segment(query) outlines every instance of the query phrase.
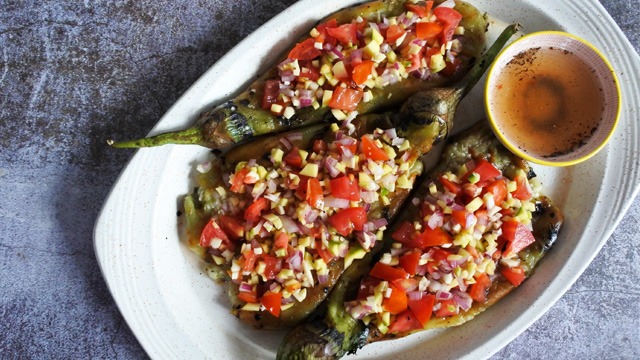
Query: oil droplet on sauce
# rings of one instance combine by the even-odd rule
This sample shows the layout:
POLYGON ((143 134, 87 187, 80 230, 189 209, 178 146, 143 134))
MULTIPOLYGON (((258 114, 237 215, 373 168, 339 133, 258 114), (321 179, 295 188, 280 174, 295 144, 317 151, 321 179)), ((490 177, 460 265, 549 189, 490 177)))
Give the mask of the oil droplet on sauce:
POLYGON ((490 99, 490 105, 497 125, 508 140, 519 147, 523 151, 535 157, 553 157, 568 153, 585 144, 597 128, 602 116, 604 108, 603 92, 593 69, 581 59, 569 51, 551 47, 542 47, 529 49, 515 56, 498 75, 490 99))

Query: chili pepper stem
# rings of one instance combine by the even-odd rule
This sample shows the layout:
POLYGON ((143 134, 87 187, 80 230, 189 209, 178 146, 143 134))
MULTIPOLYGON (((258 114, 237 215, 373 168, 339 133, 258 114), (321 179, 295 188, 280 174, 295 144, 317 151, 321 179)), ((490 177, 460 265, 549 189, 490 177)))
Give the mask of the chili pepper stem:
POLYGON ((521 24, 515 23, 506 27, 493 44, 476 62, 463 79, 454 86, 455 89, 460 92, 459 97, 460 99, 467 95, 474 86, 480 80, 495 58, 500 52, 509 39, 521 28, 521 24))
POLYGON ((202 129, 198 126, 179 131, 164 133, 155 136, 133 140, 117 142, 113 140, 108 140, 107 144, 115 148, 131 148, 152 147, 170 144, 205 144, 205 141, 202 129))

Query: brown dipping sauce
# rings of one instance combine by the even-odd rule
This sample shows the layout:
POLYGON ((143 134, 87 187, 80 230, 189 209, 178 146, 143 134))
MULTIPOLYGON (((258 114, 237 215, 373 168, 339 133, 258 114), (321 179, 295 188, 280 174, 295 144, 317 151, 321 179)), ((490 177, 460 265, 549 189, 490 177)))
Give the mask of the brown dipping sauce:
POLYGON ((568 51, 551 47, 529 49, 516 55, 497 76, 490 103, 496 123, 506 138, 523 151, 535 157, 553 157, 565 154, 585 144, 598 127, 604 108, 603 92, 593 69, 577 56, 568 51))

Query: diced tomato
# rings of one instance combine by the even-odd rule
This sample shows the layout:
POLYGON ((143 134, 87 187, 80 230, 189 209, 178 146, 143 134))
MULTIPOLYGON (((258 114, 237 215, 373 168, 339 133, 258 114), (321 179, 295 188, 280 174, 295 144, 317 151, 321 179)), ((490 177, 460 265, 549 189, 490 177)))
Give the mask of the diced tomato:
POLYGON ((345 175, 331 180, 330 181, 331 194, 335 197, 352 201, 360 201, 360 189, 356 178, 345 175))
POLYGON ((423 328, 420 322, 416 316, 410 308, 401 313, 397 315, 392 323, 389 328, 389 333, 400 333, 423 328))
POLYGON ((414 279, 416 278, 411 278, 403 279, 398 279, 391 282, 393 285, 406 292, 415 290, 418 286, 418 280, 414 279))
POLYGON ((364 134, 361 139, 361 151, 364 155, 366 159, 370 159, 376 161, 385 161, 389 160, 389 156, 383 149, 378 147, 375 141, 368 136, 364 134))
POLYGON ((363 96, 363 92, 361 90, 341 87, 339 85, 334 91, 331 99, 329 103, 329 107, 333 109, 337 109, 347 111, 352 111, 356 110, 357 106, 361 101, 363 96))
POLYGON ((432 229, 426 226, 422 233, 421 233, 413 239, 414 243, 414 246, 424 250, 428 247, 437 246, 448 244, 452 242, 452 237, 448 233, 448 232, 441 228, 432 229))
POLYGON ((298 168, 302 168, 302 158, 298 147, 294 146, 285 156, 283 160, 283 161, 291 166, 298 168))
POLYGON ((356 24, 347 23, 349 24, 344 24, 334 28, 327 28, 327 33, 331 36, 335 37, 340 43, 346 46, 357 43, 356 28, 356 24))
POLYGON ((233 192, 240 192, 244 185, 244 179, 247 174, 248 174, 249 170, 246 167, 241 169, 235 173, 231 184, 230 190, 233 192))
POLYGON ((228 246, 232 245, 229 239, 225 233, 214 219, 210 219, 203 229, 200 238, 200 246, 205 248, 210 246, 213 239, 217 238, 221 240, 228 246))
POLYGON ((275 279, 277 272, 278 274, 277 263, 278 261, 276 257, 271 255, 263 255, 261 256, 262 260, 265 264, 264 276, 266 280, 271 280, 275 279))
POLYGON ((266 309, 268 311, 276 317, 279 317, 281 311, 281 307, 282 293, 278 292, 279 293, 270 292, 266 293, 260 298, 260 302, 266 309))
POLYGON ((416 24, 416 37, 422 39, 429 41, 434 41, 441 33, 444 28, 437 23, 431 22, 420 22, 416 24))
POLYGON ((367 219, 366 210, 362 207, 351 207, 349 208, 343 209, 328 218, 328 221, 331 226, 335 228, 338 233, 344 236, 348 236, 353 230, 362 231, 364 224, 367 219))
POLYGON ((419 53, 417 54, 412 54, 407 57, 409 57, 411 61, 411 65, 409 65, 406 69, 407 72, 411 72, 416 70, 420 68, 422 59, 421 55, 419 53))
POLYGON ((315 249, 318 254, 323 260, 324 262, 328 264, 329 263, 333 260, 334 256, 330 251, 323 246, 321 241, 317 239, 315 249))
POLYGON ((431 256, 435 261, 439 262, 448 258, 448 256, 452 254, 451 252, 445 249, 439 248, 433 248, 432 251, 432 256, 431 256))
POLYGON ((392 234, 392 238, 397 241, 404 244, 408 244, 410 242, 416 231, 412 223, 407 221, 403 221, 392 234))
POLYGON ((372 292, 371 293, 371 289, 375 288, 382 280, 379 279, 372 276, 366 276, 361 280, 360 285, 358 291, 357 299, 364 299, 369 296, 372 292))
POLYGON ((324 206, 323 192, 321 184, 317 178, 310 178, 307 182, 307 186, 306 199, 307 203, 314 208, 322 210, 324 206))
POLYGON ((491 163, 484 159, 481 159, 476 162, 476 167, 464 177, 468 177, 472 172, 477 173, 480 177, 480 181, 490 181, 501 174, 501 171, 498 169, 491 163))
POLYGON ((360 85, 364 83, 368 80, 369 75, 373 74, 375 67, 375 63, 371 60, 366 60, 354 67, 352 74, 352 79, 356 84, 360 85))
POLYGON ((461 193, 462 189, 461 185, 449 180, 443 176, 442 175, 439 179, 443 186, 452 193, 457 195, 461 193))
POLYGON ((255 223, 260 220, 261 212, 269 207, 270 201, 264 197, 260 197, 250 205, 246 208, 244 215, 244 219, 255 223))
POLYGON ((453 210, 452 213, 452 217, 455 222, 460 225, 463 229, 467 227, 467 219, 470 214, 467 210, 463 209, 464 210, 453 210))
POLYGON ((262 108, 266 110, 270 110, 272 105, 278 100, 279 93, 279 89, 280 81, 276 79, 272 79, 265 82, 262 103, 262 108))
POLYGON ((451 8, 445 7, 436 7, 433 12, 437 19, 444 24, 444 28, 442 34, 441 41, 443 44, 448 41, 452 40, 455 30, 463 16, 457 11, 451 8))
POLYGON ((485 187, 485 192, 493 195, 493 198, 496 205, 499 206, 503 203, 507 196, 507 187, 506 183, 504 179, 498 179, 493 182, 485 187))
POLYGON ((301 65, 301 71, 298 79, 302 80, 307 79, 314 82, 318 80, 320 76, 320 73, 318 68, 314 66, 309 62, 307 65, 301 65))
POLYGON ((408 3, 404 5, 407 10, 412 12, 420 17, 424 17, 429 14, 433 5, 433 1, 426 1, 426 4, 423 6, 416 4, 414 4, 408 3))
POLYGON ((455 315, 458 313, 458 307, 454 300, 452 299, 448 299, 450 300, 441 300, 440 302, 441 306, 436 312, 436 317, 445 317, 455 315))
POLYGON ((503 237, 508 241, 513 241, 515 238, 516 231, 517 227, 519 224, 519 222, 515 220, 507 220, 503 222, 502 227, 502 237, 503 237))
POLYGON ((286 232, 282 231, 276 235, 275 239, 274 244, 276 248, 286 248, 289 244, 289 236, 286 232))
POLYGON ((425 294, 421 299, 417 300, 408 299, 408 306, 413 312, 418 320, 422 325, 424 327, 430 319, 432 314, 436 299, 434 295, 430 294, 425 294))
POLYGON ((391 293, 389 298, 384 298, 382 306, 384 310, 389 312, 392 314, 398 314, 402 312, 407 309, 407 297, 406 293, 402 290, 398 288, 393 285, 390 285, 391 293))
POLYGON ((302 200, 306 200, 307 198, 308 183, 309 177, 305 176, 299 176, 299 182, 297 187, 295 191, 295 195, 298 199, 302 200))
POLYGON ((378 261, 374 266, 370 272, 370 275, 379 278, 383 280, 392 281, 399 279, 405 279, 409 277, 409 274, 402 269, 400 269, 384 264, 378 261))
POLYGON ((247 303, 258 303, 257 294, 253 291, 251 292, 239 292, 237 296, 240 301, 247 303))
POLYGON ((333 28, 337 28, 338 24, 336 19, 331 19, 321 24, 316 27, 316 28, 320 34, 320 36, 316 38, 316 41, 327 43, 333 46, 337 45, 337 40, 335 37, 328 35, 328 29, 333 28))
POLYGON ((396 41, 405 34, 405 30, 400 27, 400 26, 396 24, 391 24, 387 29, 386 37, 387 43, 391 44, 395 44, 396 41))
POLYGON ((244 237, 244 227, 240 220, 234 216, 224 215, 220 215, 219 218, 220 225, 221 227, 231 240, 235 241, 240 239, 244 237))
POLYGON ((446 60, 445 67, 438 73, 448 76, 454 75, 457 70, 460 66, 461 65, 461 61, 458 57, 454 57, 452 62, 446 60))
POLYGON ((527 200, 531 198, 532 192, 528 181, 525 177, 521 176, 517 176, 515 179, 517 185, 516 189, 512 194, 513 197, 520 200, 527 200))
POLYGON ((476 277, 475 276, 476 283, 472 284, 469 289, 469 295, 474 301, 482 303, 486 301, 486 297, 488 289, 491 285, 491 281, 489 277, 486 273, 482 273, 476 277))
POLYGON ((501 274, 510 282, 516 287, 520 285, 524 281, 525 277, 524 269, 520 266, 510 268, 508 267, 503 267, 501 270, 501 274))
MULTIPOLYGON (((528 229, 526 225, 522 224, 517 224, 512 240, 510 240, 503 254, 506 257, 519 252, 524 249, 535 241, 535 238, 532 232, 528 229)), ((503 235, 508 241, 509 239, 506 235, 503 227, 503 235)), ((508 236, 512 236, 510 232, 508 236)))
POLYGON ((321 51, 315 47, 315 39, 309 38, 297 44, 289 53, 288 58, 294 60, 312 60, 321 55, 321 51))
POLYGON ((244 259, 243 270, 244 271, 253 271, 256 261, 258 257, 256 255, 253 251, 254 250, 249 250, 242 255, 244 259))
POLYGON ((327 150, 327 145, 325 141, 321 139, 315 139, 313 145, 313 151, 317 154, 327 150))
POLYGON ((415 275, 416 271, 420 258, 421 254, 417 252, 411 252, 400 257, 399 262, 400 266, 411 276, 415 275))

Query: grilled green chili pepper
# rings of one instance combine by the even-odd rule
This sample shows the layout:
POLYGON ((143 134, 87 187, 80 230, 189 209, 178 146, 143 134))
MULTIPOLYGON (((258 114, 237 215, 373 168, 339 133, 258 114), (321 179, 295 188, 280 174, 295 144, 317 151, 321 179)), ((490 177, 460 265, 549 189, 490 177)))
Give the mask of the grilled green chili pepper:
MULTIPOLYGON (((221 150, 225 150, 259 135, 274 133, 323 121, 332 121, 333 117, 330 112, 330 108, 326 106, 316 109, 309 107, 301 108, 289 119, 262 108, 266 80, 277 78, 277 69, 272 67, 238 96, 203 113, 194 126, 185 130, 160 134, 152 137, 120 142, 108 141, 115 148, 132 148, 149 147, 170 144, 195 144, 221 150)), ((404 102, 411 94, 428 88, 444 86, 456 80, 459 75, 464 73, 482 51, 485 39, 486 19, 476 8, 462 1, 457 1, 455 9, 463 16, 459 24, 466 30, 461 40, 463 51, 458 55, 462 66, 455 76, 435 76, 423 80, 410 76, 402 81, 379 88, 371 89, 373 97, 369 102, 360 102, 356 110, 361 114, 371 113, 391 108, 404 102)), ((348 22, 359 17, 370 20, 394 16, 403 12, 406 0, 378 0, 348 8, 337 12, 326 19, 336 19, 339 24, 348 22)))

